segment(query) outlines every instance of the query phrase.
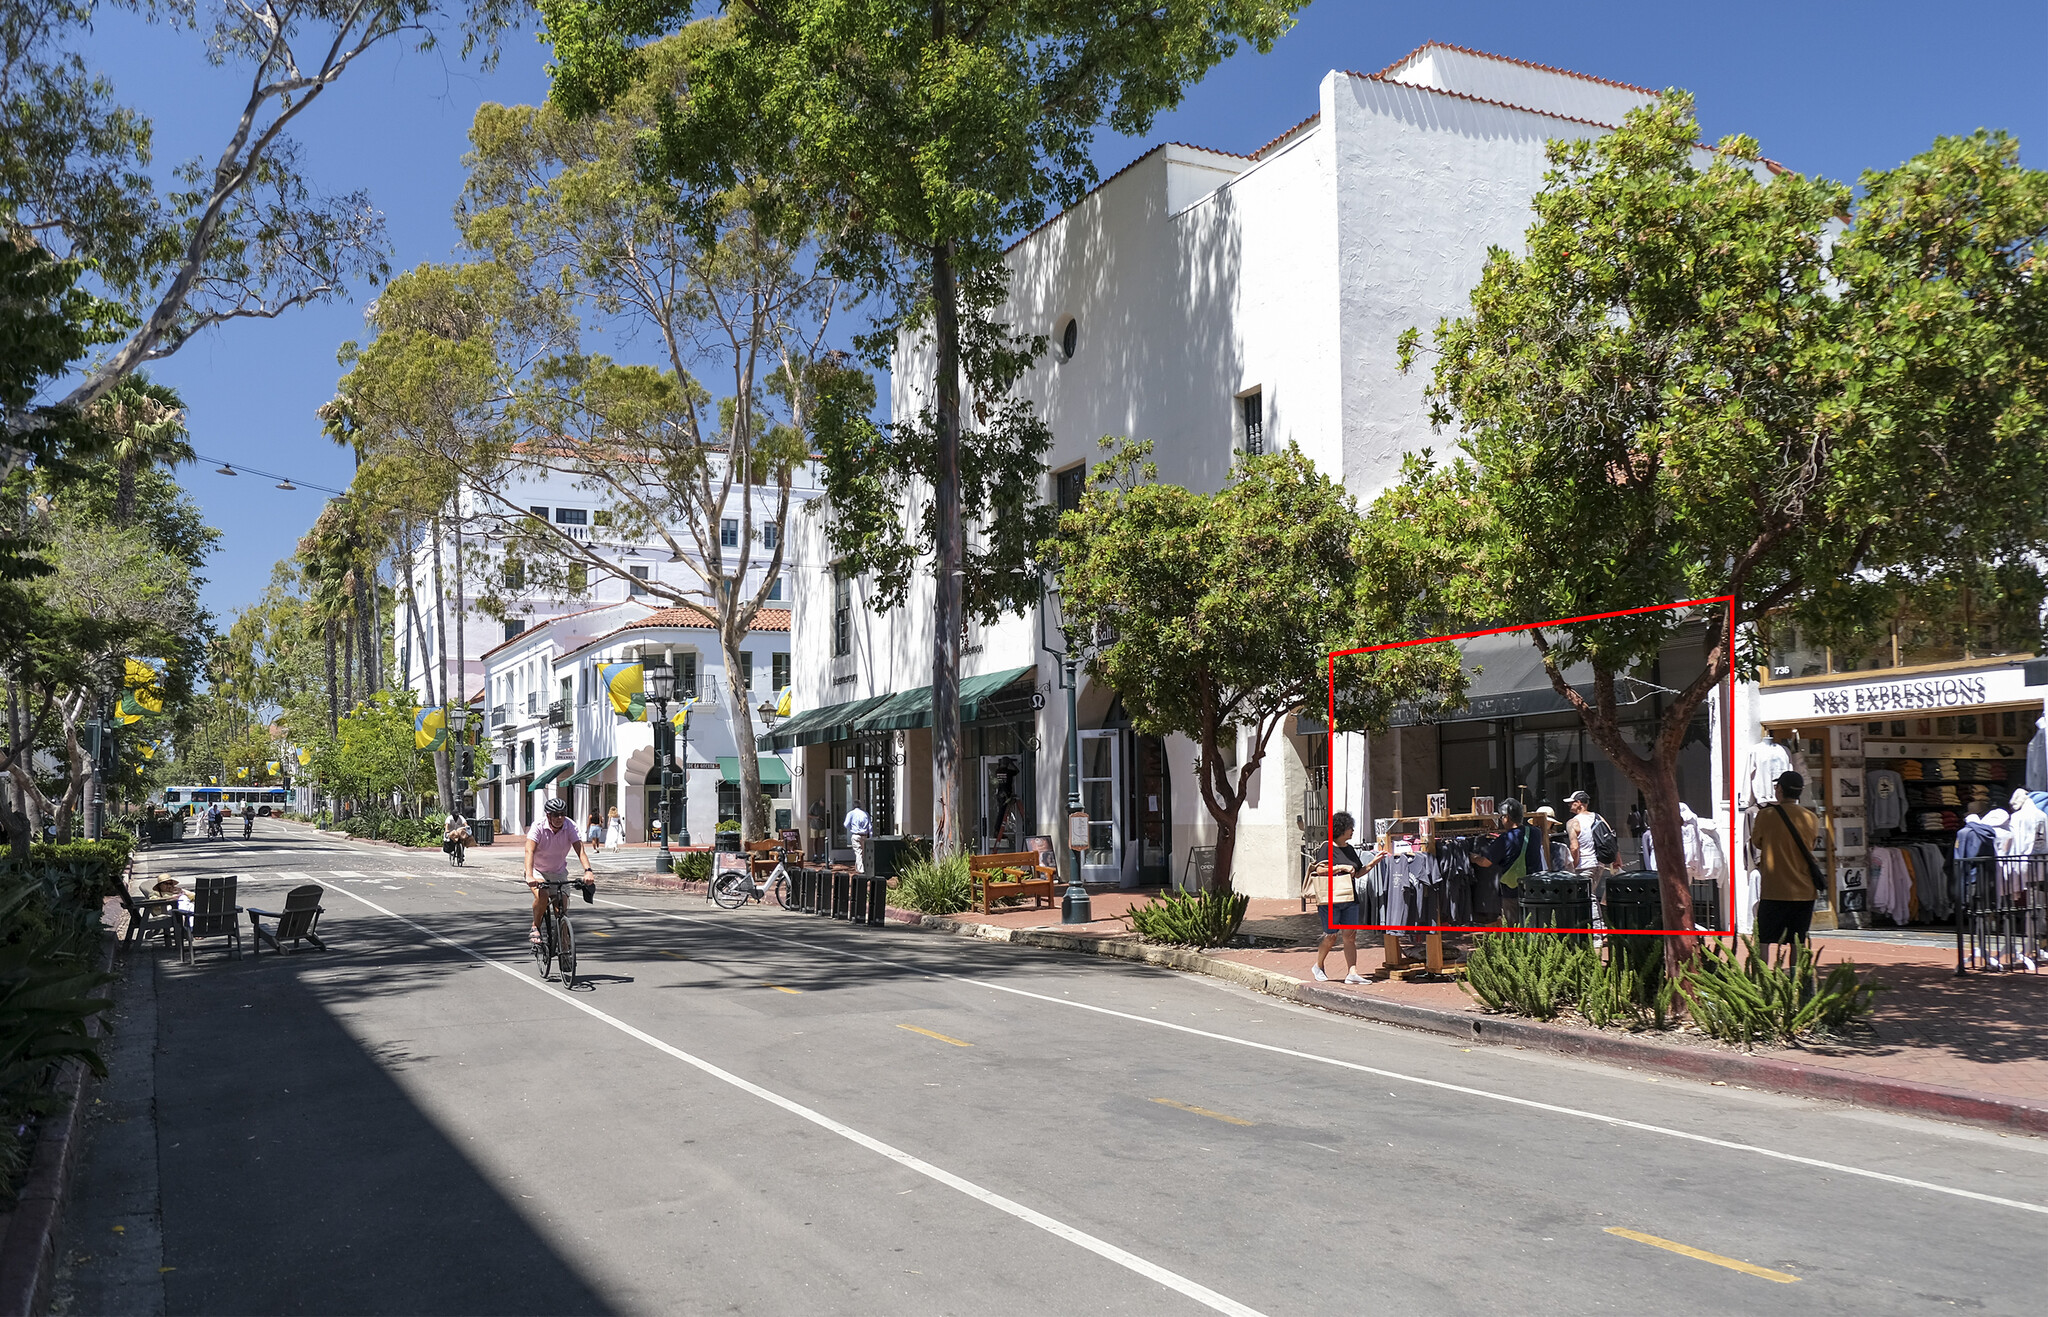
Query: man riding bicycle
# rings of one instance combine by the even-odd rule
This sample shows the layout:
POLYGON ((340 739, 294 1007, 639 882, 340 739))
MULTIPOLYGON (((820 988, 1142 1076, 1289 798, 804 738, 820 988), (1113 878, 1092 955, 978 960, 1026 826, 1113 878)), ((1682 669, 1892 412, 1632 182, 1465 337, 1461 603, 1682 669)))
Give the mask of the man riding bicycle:
POLYGON ((529 941, 538 946, 542 941, 540 926, 548 898, 545 883, 550 880, 560 882, 567 878, 567 857, 572 849, 581 863, 584 876, 580 883, 586 904, 594 899, 594 876, 579 829, 568 818, 568 807, 561 799, 548 799, 544 805, 544 817, 533 824, 527 834, 524 856, 525 882, 533 890, 532 919, 529 941))

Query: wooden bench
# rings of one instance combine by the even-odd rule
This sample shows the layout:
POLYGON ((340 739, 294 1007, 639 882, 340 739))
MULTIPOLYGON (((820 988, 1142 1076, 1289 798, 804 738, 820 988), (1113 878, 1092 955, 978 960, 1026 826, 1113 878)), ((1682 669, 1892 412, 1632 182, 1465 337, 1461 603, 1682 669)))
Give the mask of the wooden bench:
POLYGON ((1052 903, 1059 882, 1057 872, 1041 863, 1040 852, 1027 851, 969 856, 971 904, 981 913, 989 914, 993 903, 1011 898, 1032 896, 1041 908, 1052 903), (1021 871, 1032 876, 1026 877, 1014 873, 998 875, 1001 870, 1021 871))
POLYGON ((764 880, 772 873, 778 861, 776 852, 785 845, 778 839, 767 840, 743 842, 743 848, 748 858, 750 872, 757 881, 764 880))

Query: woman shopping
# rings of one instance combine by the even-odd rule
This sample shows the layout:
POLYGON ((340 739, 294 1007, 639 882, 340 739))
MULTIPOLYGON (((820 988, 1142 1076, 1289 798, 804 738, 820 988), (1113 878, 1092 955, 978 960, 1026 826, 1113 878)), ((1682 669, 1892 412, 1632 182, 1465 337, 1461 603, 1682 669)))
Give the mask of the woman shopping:
POLYGON ((1333 877, 1336 901, 1328 909, 1328 926, 1331 930, 1320 939, 1312 972, 1316 982, 1329 981, 1324 963, 1330 951, 1341 939, 1347 972, 1344 982, 1350 985, 1369 982, 1357 970, 1357 926, 1365 922, 1361 903, 1356 897, 1356 884, 1386 857, 1378 850, 1368 859, 1363 859, 1349 842, 1356 824, 1349 812, 1337 812, 1332 819, 1332 859, 1314 867, 1312 875, 1333 877))

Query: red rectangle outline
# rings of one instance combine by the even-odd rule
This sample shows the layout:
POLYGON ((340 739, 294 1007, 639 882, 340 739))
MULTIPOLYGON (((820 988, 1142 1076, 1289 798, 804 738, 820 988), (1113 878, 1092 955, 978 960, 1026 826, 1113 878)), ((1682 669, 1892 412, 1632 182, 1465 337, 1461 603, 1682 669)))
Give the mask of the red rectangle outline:
MULTIPOLYGON (((1327 725, 1333 748, 1337 733, 1335 713, 1335 658, 1344 656, 1547 627, 1719 603, 1727 608, 1726 644, 1734 645, 1734 595, 1725 595, 1510 626, 1492 628, 1327 652, 1328 692, 1327 725)), ((1725 930, 1625 930, 1582 928, 1554 928, 1535 930, 1567 934, 1602 934, 1608 936, 1682 936, 1736 938, 1735 902, 1735 828, 1729 827, 1727 879, 1724 885, 1726 924, 1725 930)), ((1396 932, 1499 932, 1499 926, 1335 924, 1328 922, 1327 912, 1335 909, 1335 877, 1332 871, 1327 877, 1326 932, 1345 931, 1396 932)), ((1735 800, 1734 666, 1731 661, 1723 710, 1727 800, 1735 800)), ((1334 837, 1335 791, 1328 791, 1327 796, 1326 869, 1334 871, 1334 837)))

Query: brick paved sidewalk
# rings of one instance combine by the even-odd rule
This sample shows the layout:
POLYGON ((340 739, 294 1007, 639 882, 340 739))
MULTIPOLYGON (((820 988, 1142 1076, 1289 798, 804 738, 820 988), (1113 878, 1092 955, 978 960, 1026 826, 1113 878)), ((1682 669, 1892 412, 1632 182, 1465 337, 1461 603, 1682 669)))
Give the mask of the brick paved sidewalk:
MULTIPOLYGON (((1825 961, 1850 960, 1871 971, 1871 980, 1884 985, 1868 1034, 1842 1044, 1758 1051, 1802 1064, 2032 1101, 2048 1100, 2048 974, 1954 974, 1954 950, 1934 937, 1895 940, 1822 934, 1815 939, 1825 961)), ((1253 900, 1242 930, 1261 939, 1287 940, 1289 945, 1212 949, 1207 955, 1299 981, 1309 981, 1322 917, 1288 900, 1253 900)), ((1455 982, 1409 983, 1392 980, 1360 986, 1344 986, 1341 946, 1330 952, 1326 965, 1335 991, 1440 1011, 1485 1014, 1473 999, 1455 982)), ((989 915, 963 914, 959 919, 1012 928, 1037 928, 1105 935, 1128 935, 1121 914, 1153 893, 1120 891, 1093 895, 1094 924, 1061 926, 1058 910, 1006 910, 989 915)), ((1359 966, 1367 975, 1383 962, 1381 937, 1360 933, 1359 966)), ((1674 1046, 1709 1045, 1696 1041, 1663 1040, 1674 1046)))

